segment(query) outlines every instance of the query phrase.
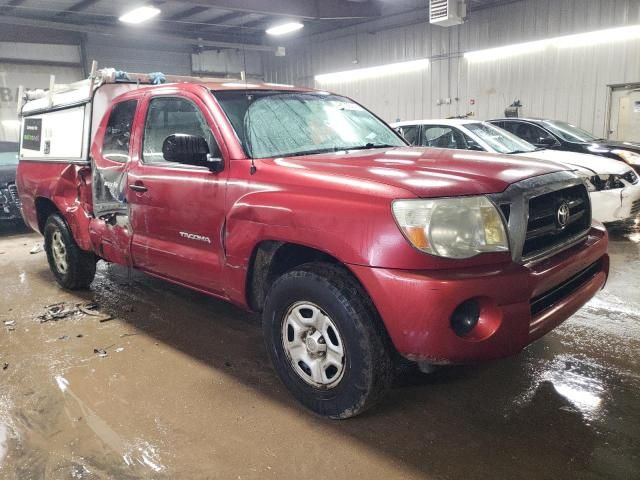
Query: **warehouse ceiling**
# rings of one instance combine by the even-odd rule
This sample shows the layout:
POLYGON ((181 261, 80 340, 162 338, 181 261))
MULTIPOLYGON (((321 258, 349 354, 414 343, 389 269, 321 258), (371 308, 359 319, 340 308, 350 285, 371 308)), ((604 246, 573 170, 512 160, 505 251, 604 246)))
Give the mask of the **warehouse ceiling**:
MULTIPOLYGON (((260 45, 265 43, 265 28, 296 18, 305 24, 304 31, 298 35, 306 36, 356 24, 381 17, 409 11, 417 10, 426 15, 428 0, 217 0, 150 0, 137 2, 130 0, 0 0, 0 23, 47 28, 88 33, 93 32, 114 34, 125 33, 133 29, 150 34, 200 39, 224 46, 224 42, 260 45), (147 24, 134 27, 124 27, 118 20, 119 16, 132 8, 141 4, 152 5, 160 9, 162 13, 147 24)), ((469 11, 514 0, 468 0, 469 11)))

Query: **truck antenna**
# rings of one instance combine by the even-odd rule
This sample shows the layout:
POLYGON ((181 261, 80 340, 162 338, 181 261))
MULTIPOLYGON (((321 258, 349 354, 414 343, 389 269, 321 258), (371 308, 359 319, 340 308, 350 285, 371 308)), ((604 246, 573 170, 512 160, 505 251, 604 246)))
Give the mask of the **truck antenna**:
MULTIPOLYGON (((246 92, 248 87, 247 76, 247 68, 246 53, 246 49, 244 43, 242 44, 243 64, 243 70, 241 73, 241 77, 244 82, 245 86, 245 97, 247 100, 247 115, 250 115, 249 107, 250 107, 247 93, 246 92)), ((251 156, 251 160, 250 175, 254 175, 257 171, 257 168, 253 156, 251 156)), ((250 122, 247 122, 245 124, 249 126, 250 122)), ((246 131, 245 134, 246 137, 246 131)))

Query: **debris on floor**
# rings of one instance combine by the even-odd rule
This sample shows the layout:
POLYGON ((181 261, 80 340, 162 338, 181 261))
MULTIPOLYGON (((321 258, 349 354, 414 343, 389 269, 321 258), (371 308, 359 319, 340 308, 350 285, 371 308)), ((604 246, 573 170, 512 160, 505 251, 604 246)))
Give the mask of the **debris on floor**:
POLYGON ((4 320, 4 325, 9 327, 11 326, 15 326, 16 323, 15 320, 6 320, 5 322, 4 320))
POLYGON ((95 348, 94 351, 94 353, 98 355, 100 357, 104 357, 108 356, 108 354, 106 350, 102 349, 95 348))
POLYGON ((3 367, 2 368, 3 370, 7 370, 9 366, 9 363, 5 363, 7 362, 3 363, 3 367))
POLYGON ((98 355, 100 357, 104 357, 108 356, 108 354, 107 350, 108 350, 116 345, 114 344, 112 344, 107 347, 101 348, 94 348, 94 353, 98 355))
POLYGON ((30 251, 30 254, 36 254, 41 252, 44 250, 43 245, 42 243, 38 243, 34 245, 30 251))
POLYGON ((74 305, 70 305, 65 302, 61 302, 55 304, 47 305, 43 314, 37 316, 36 319, 43 323, 51 321, 57 321, 73 315, 84 315, 94 317, 103 317, 98 320, 104 322, 112 319, 111 315, 100 312, 96 303, 90 302, 84 304, 80 303, 74 305))

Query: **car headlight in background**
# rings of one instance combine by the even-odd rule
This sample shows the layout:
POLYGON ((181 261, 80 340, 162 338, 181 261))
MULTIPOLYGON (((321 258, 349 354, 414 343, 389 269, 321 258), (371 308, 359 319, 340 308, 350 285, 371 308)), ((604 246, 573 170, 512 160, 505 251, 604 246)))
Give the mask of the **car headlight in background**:
POLYGON ((433 199, 397 200, 393 202, 392 211, 400 229, 412 245, 421 251, 446 258, 460 259, 469 258, 484 252, 505 252, 509 250, 507 234, 502 216, 493 203, 483 196, 433 199))
POLYGON ((628 185, 632 185, 638 183, 638 177, 633 170, 630 170, 622 175, 614 174, 602 174, 590 177, 585 179, 588 191, 600 191, 605 190, 620 189, 624 188, 628 185))
POLYGON ((615 149, 617 150, 612 150, 612 153, 616 154, 626 162, 631 165, 635 167, 640 166, 640 154, 627 150, 615 149))

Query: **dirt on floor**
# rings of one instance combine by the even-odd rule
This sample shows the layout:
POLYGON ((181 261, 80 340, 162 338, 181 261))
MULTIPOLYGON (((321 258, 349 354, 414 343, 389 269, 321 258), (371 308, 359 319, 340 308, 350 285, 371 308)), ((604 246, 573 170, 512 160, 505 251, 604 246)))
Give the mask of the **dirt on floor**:
POLYGON ((43 241, 40 236, 19 228, 0 229, 0 479, 284 479, 288 478, 481 479, 628 479, 640 477, 640 233, 614 234, 611 243, 612 274, 606 289, 565 324, 513 358, 479 366, 447 368, 427 376, 410 369, 399 376, 396 386, 381 405, 357 418, 340 422, 321 419, 300 408, 275 377, 264 348, 258 318, 223 302, 153 278, 100 262, 91 291, 70 293, 59 288, 49 271, 45 254, 35 247, 43 241))

